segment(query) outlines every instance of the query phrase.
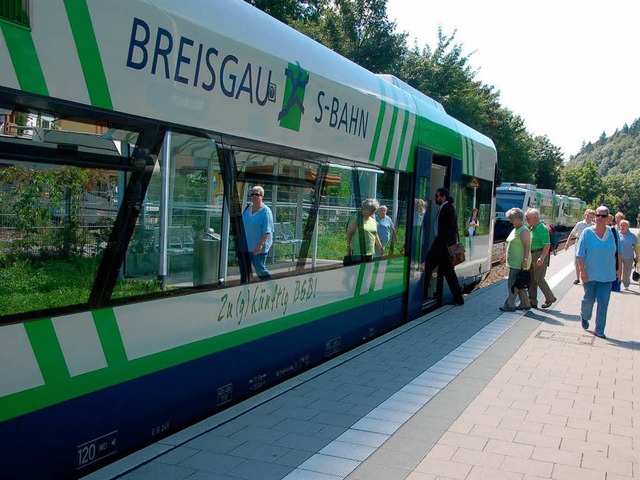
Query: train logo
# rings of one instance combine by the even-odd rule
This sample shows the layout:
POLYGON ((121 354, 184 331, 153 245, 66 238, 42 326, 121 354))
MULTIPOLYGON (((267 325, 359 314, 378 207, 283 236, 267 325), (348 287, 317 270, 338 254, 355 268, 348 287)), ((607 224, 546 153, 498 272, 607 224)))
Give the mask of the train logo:
POLYGON ((304 102, 305 90, 309 80, 309 72, 303 69, 297 61, 296 64, 291 64, 285 69, 286 81, 285 91, 283 99, 282 110, 278 113, 278 118, 280 126, 297 132, 299 131, 302 115, 304 114, 304 102))

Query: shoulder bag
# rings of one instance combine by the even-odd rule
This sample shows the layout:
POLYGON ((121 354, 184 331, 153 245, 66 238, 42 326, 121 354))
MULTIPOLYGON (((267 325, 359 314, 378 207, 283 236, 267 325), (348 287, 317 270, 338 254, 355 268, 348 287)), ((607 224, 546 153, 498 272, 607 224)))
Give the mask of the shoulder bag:
POLYGON ((530 271, 525 269, 518 271, 515 282, 512 288, 512 293, 517 289, 528 289, 530 285, 531 280, 530 271))
POLYGON ((618 267, 618 235, 616 230, 610 227, 610 233, 614 236, 615 247, 614 254, 616 274, 616 279, 612 282, 611 287, 611 291, 616 292, 621 292, 621 280, 617 277, 618 267))
POLYGON ((460 242, 458 230, 457 225, 457 219, 456 221, 456 235, 457 243, 448 247, 449 258, 452 266, 457 266, 465 261, 465 249, 464 245, 460 242))

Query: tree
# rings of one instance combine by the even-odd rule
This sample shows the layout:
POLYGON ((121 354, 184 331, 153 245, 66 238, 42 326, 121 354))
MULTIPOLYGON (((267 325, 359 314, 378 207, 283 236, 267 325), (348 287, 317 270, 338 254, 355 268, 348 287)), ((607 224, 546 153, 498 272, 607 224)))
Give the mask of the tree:
POLYGON ((317 16, 319 11, 326 2, 326 0, 246 0, 244 1, 252 5, 284 23, 291 25, 297 22, 305 22, 317 16))
POLYGON ((406 48, 406 33, 395 33, 396 25, 387 18, 386 7, 386 0, 335 0, 319 6, 318 13, 313 18, 309 17, 303 22, 296 22, 293 26, 307 35, 363 67, 375 73, 395 73, 406 48))
POLYGON ((634 219, 640 210, 640 169, 635 171, 623 174, 615 174, 607 176, 603 180, 607 194, 606 204, 610 209, 623 212, 628 219, 634 219))
POLYGON ((552 144, 547 136, 536 136, 533 140, 533 156, 535 168, 534 180, 538 187, 552 189, 556 189, 557 184, 563 160, 563 157, 560 148, 552 144))
POLYGON ((575 168, 566 168, 561 172, 558 184, 558 190, 568 195, 578 197, 582 199, 588 204, 592 206, 596 206, 596 202, 601 195, 605 193, 605 186, 602 179, 598 174, 596 166, 591 162, 587 162, 584 166, 575 168))
POLYGON ((471 54, 467 55, 463 53, 462 45, 455 43, 455 32, 449 36, 444 34, 441 27, 438 32, 438 45, 433 49, 426 45, 421 52, 417 46, 407 52, 402 62, 399 76, 413 87, 423 92, 441 103, 449 114, 486 135, 494 141, 498 152, 498 180, 523 182, 528 183, 532 181, 535 169, 532 159, 533 139, 526 129, 523 119, 500 105, 499 92, 492 86, 483 84, 475 79, 477 73, 470 64, 471 54))

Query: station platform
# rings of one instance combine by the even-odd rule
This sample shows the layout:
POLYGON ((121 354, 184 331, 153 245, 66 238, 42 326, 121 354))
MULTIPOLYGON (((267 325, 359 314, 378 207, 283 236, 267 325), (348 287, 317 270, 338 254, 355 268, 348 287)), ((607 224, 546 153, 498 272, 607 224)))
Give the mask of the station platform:
POLYGON ((282 480, 397 480, 498 479, 618 480, 640 477, 640 286, 633 281, 630 290, 611 294, 605 340, 597 337, 581 328, 579 312, 583 286, 574 284, 573 249, 552 257, 547 279, 558 300, 550 308, 513 313, 499 312, 507 293, 504 280, 468 295, 464 306, 445 306, 370 342, 89 475, 84 480, 124 479, 129 480, 282 480))

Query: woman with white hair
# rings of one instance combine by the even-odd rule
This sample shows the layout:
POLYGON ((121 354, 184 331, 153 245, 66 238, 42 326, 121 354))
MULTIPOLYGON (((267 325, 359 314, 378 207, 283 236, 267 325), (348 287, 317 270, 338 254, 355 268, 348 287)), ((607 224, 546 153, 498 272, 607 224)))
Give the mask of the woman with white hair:
POLYGON ((622 256, 622 280, 625 290, 629 289, 631 279, 630 279, 634 261, 637 261, 639 256, 638 247, 638 239, 636 235, 629 230, 629 223, 626 219, 622 219, 619 223, 619 231, 618 231, 622 256))
POLYGON ((244 242, 241 246, 238 258, 240 266, 241 283, 248 283, 252 276, 252 264, 258 277, 262 281, 271 279, 270 273, 266 266, 266 261, 269 250, 273 242, 274 223, 271 209, 263 203, 264 189, 260 186, 254 186, 250 194, 252 203, 245 208, 242 217, 244 228, 244 242))
POLYGON ((347 254, 366 262, 372 261, 376 246, 382 251, 382 245, 377 233, 377 223, 374 215, 379 206, 379 202, 375 199, 367 199, 362 202, 362 207, 361 211, 352 217, 348 223, 347 232, 347 254))
POLYGON ((393 243, 397 242, 395 225, 391 218, 387 214, 388 209, 385 205, 381 205, 377 211, 377 232, 382 246, 381 250, 376 247, 376 257, 382 257, 387 244, 393 237, 393 243))
POLYGON ((509 268, 509 273, 507 285, 508 291, 508 296, 500 310, 506 312, 512 312, 518 309, 530 311, 531 307, 527 288, 520 289, 515 287, 517 277, 519 272, 523 270, 529 270, 531 263, 531 254, 530 250, 531 238, 530 233, 527 227, 524 223, 524 214, 522 210, 518 208, 511 208, 505 214, 514 227, 506 240, 507 244, 507 249, 502 261, 503 265, 506 262, 509 268), (516 307, 515 303, 516 295, 520 300, 520 304, 516 307))

